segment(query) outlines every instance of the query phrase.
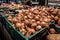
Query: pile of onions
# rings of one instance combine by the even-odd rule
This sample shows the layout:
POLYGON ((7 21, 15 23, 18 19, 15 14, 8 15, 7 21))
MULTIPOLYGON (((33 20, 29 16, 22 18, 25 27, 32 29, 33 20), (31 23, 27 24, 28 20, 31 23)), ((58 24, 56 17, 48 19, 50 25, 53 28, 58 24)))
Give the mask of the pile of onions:
MULTIPOLYGON (((25 10, 20 13, 15 15, 15 17, 9 16, 8 19, 10 22, 14 24, 15 28, 21 32, 21 33, 27 37, 31 36, 32 35, 38 31, 45 27, 49 27, 49 24, 52 20, 57 19, 59 18, 55 17, 57 12, 59 15, 58 9, 54 9, 53 7, 46 7, 42 6, 44 7, 38 7, 31 9, 25 10), (55 12, 56 12, 56 13, 55 14, 55 12)), ((60 25, 59 23, 60 23, 60 20, 59 22, 58 24, 60 25)))

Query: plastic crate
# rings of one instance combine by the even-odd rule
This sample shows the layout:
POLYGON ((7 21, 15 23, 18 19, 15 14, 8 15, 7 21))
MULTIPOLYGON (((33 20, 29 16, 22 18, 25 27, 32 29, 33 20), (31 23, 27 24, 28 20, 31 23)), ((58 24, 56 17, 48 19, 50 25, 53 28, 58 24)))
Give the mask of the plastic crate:
POLYGON ((0 12, 0 21, 2 24, 3 18, 1 14, 0 12))
POLYGON ((56 21, 53 21, 50 25, 51 28, 55 28, 55 30, 58 31, 56 32, 60 34, 60 26, 56 25, 56 21))
POLYGON ((56 25, 55 24, 56 30, 60 35, 60 26, 56 25))
POLYGON ((7 17, 3 17, 4 21, 3 24, 4 24, 6 29, 13 39, 14 40, 35 40, 33 39, 38 40, 42 39, 43 36, 48 32, 47 29, 48 28, 44 28, 40 30, 34 34, 32 35, 28 38, 22 34, 22 33, 15 29, 13 25, 8 21, 7 17))

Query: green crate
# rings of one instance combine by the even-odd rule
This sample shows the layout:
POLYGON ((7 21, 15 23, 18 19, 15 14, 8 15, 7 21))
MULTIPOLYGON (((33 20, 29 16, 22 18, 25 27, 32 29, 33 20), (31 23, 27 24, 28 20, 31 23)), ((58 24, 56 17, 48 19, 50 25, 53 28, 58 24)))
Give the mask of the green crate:
POLYGON ((59 35, 60 33, 60 26, 59 26, 55 24, 51 24, 50 27, 50 28, 54 28, 59 35))
POLYGON ((53 20, 50 24, 50 28, 55 28, 55 21, 53 20))
POLYGON ((2 24, 4 24, 6 29, 13 39, 14 40, 19 40, 17 39, 22 40, 27 40, 29 39, 25 37, 20 33, 22 32, 17 31, 9 21, 8 23, 8 20, 3 17, 4 21, 4 23, 2 24))
POLYGON ((44 35, 45 37, 45 35, 48 31, 47 32, 47 28, 44 28, 40 30, 34 34, 29 37, 30 38, 25 37, 22 33, 15 29, 13 25, 8 21, 7 17, 3 17, 4 22, 2 23, 4 24, 6 29, 13 39, 14 40, 32 40, 36 39, 37 40, 41 40, 44 35))
POLYGON ((56 25, 55 24, 56 30, 60 35, 60 26, 56 25))
POLYGON ((53 21, 50 25, 51 28, 55 28, 55 30, 58 31, 56 32, 60 34, 60 26, 56 25, 56 21, 53 21))
POLYGON ((0 14, 0 22, 2 22, 2 18, 3 20, 1 13, 0 14))

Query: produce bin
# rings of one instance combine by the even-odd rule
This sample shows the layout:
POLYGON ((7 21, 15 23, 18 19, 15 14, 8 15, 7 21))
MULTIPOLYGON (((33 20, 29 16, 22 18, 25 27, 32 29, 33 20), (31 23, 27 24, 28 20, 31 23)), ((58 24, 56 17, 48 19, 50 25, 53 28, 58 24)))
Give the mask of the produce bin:
POLYGON ((4 21, 3 24, 4 24, 6 29, 13 39, 14 40, 29 40, 25 37, 18 31, 14 28, 13 27, 11 23, 9 23, 7 19, 5 20, 3 16, 4 21))
POLYGON ((15 29, 13 25, 8 21, 7 17, 3 17, 2 15, 3 19, 4 22, 2 23, 4 24, 6 29, 11 36, 13 40, 40 40, 44 37, 42 36, 46 36, 45 35, 48 31, 47 32, 47 28, 44 28, 40 30, 34 34, 29 37, 30 38, 25 37, 22 33, 15 29))

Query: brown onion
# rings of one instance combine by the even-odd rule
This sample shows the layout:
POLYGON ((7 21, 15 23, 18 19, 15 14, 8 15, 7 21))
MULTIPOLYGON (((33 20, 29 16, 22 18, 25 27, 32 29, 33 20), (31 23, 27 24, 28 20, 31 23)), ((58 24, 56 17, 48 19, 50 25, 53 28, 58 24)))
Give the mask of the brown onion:
POLYGON ((57 21, 59 19, 58 16, 55 16, 55 18, 53 18, 57 21))
POLYGON ((21 24, 22 23, 16 23, 16 28, 18 28, 22 27, 21 24))
POLYGON ((50 32, 51 34, 55 34, 56 32, 54 28, 50 28, 50 32))
POLYGON ((28 15, 28 18, 30 19, 34 18, 30 15, 28 15))
POLYGON ((34 19, 36 20, 39 20, 39 17, 37 16, 36 15, 34 19))
POLYGON ((33 24, 30 26, 35 27, 37 26, 37 23, 31 23, 33 24))
POLYGON ((42 27, 49 27, 49 24, 45 22, 41 22, 42 27))
POLYGON ((39 24, 37 27, 36 25, 36 30, 38 30, 42 29, 42 28, 39 24))
POLYGON ((26 34, 26 30, 24 29, 19 29, 21 33, 22 31, 23 36, 24 35, 26 34))
POLYGON ((60 18, 57 22, 60 27, 60 18))
POLYGON ((40 21, 37 21, 37 24, 40 24, 40 21))
POLYGON ((25 16, 24 15, 24 19, 27 19, 29 17, 25 16))
POLYGON ((25 36, 28 37, 31 35, 31 32, 29 31, 28 30, 25 36))
POLYGON ((11 23, 12 21, 12 16, 9 16, 8 19, 11 23))
POLYGON ((25 23, 28 24, 30 23, 29 20, 25 20, 25 23))
POLYGON ((19 22, 18 21, 16 17, 15 16, 12 21, 13 21, 13 23, 19 22))

